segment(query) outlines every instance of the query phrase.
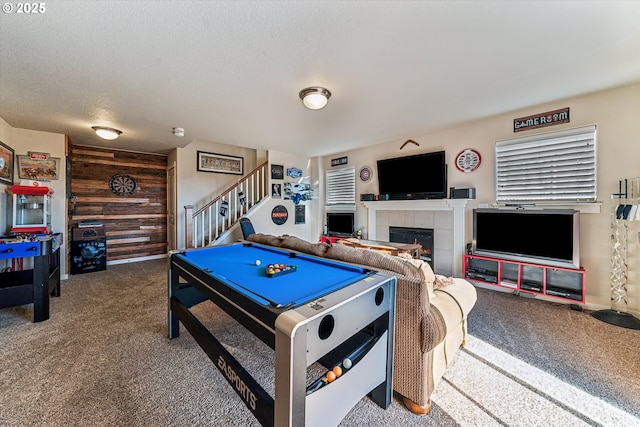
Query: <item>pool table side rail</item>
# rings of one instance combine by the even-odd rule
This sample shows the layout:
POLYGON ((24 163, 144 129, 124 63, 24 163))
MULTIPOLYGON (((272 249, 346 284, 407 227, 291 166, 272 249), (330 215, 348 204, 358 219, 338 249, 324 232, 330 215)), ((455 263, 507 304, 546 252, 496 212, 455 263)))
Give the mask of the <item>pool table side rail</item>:
MULTIPOLYGON (((284 309, 280 309, 255 303, 255 301, 238 291, 225 285, 210 275, 183 259, 171 255, 170 259, 169 286, 169 301, 176 299, 186 307, 190 308, 206 300, 210 300, 250 331, 271 348, 275 348, 275 321, 277 317, 284 309), (180 276, 188 283, 180 283, 180 276)), ((169 338, 179 337, 179 327, 175 315, 168 326, 170 331, 169 338)))

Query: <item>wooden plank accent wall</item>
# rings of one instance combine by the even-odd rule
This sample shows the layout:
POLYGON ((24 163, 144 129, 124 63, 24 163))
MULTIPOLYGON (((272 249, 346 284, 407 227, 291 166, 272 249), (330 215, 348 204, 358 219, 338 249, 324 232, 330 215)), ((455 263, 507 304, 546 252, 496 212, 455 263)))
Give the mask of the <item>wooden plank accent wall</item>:
POLYGON ((69 205, 69 226, 73 227, 80 222, 91 220, 97 220, 105 226, 107 245, 107 261, 129 259, 163 254, 167 254, 167 181, 166 176, 167 156, 114 150, 76 145, 71 145, 69 154, 71 159, 71 190, 76 202, 69 205), (118 196, 110 190, 109 181, 115 174, 127 174, 137 181, 136 191, 130 196, 118 196))

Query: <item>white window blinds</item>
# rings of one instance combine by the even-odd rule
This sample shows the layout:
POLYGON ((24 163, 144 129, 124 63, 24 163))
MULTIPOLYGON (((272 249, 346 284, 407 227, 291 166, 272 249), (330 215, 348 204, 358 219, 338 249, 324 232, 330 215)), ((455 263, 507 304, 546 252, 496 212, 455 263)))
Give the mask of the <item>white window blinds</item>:
POLYGON ((596 125, 496 142, 495 148, 496 170, 496 203, 522 202, 594 202, 596 198, 596 141, 596 125))
POLYGON ((348 167, 327 171, 326 174, 326 205, 345 204, 355 204, 356 198, 355 167, 348 167))

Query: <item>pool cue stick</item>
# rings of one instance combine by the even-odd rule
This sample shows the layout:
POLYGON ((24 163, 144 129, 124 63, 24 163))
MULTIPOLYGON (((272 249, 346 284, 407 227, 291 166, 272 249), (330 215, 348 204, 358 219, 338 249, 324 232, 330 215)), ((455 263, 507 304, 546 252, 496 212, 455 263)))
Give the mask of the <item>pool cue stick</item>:
POLYGON ((628 216, 628 220, 633 222, 636 218, 638 207, 638 200, 640 196, 640 183, 639 178, 631 178, 631 208, 628 216))
POLYGON ((640 177, 636 177, 636 202, 634 206, 635 208, 635 220, 640 221, 640 177))
POLYGON ((616 219, 622 219, 622 215, 624 210, 624 206, 622 203, 622 180, 619 180, 619 193, 617 194, 618 198, 618 204, 616 210, 616 219))
MULTIPOLYGON (((628 180, 629 179, 625 178, 625 204, 623 212, 623 219, 627 221, 632 206, 630 203, 633 201, 629 199, 628 186, 628 180)), ((633 192, 633 183, 632 181, 631 191, 633 192)))

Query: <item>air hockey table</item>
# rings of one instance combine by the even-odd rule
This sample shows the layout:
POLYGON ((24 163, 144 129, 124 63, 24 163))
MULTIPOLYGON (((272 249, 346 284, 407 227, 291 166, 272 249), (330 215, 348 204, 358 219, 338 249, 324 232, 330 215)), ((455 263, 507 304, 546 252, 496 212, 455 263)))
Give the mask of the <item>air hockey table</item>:
POLYGON ((367 395, 384 410, 391 404, 396 278, 363 268, 289 250, 252 243, 240 242, 234 244, 171 252, 168 261, 168 334, 170 339, 178 338, 181 324, 186 328, 259 422, 265 426, 320 426, 337 425, 358 401, 367 395), (193 313, 190 308, 208 299, 275 351, 275 397, 271 396, 193 313), (308 380, 307 370, 316 363, 327 368, 326 375, 308 380))

